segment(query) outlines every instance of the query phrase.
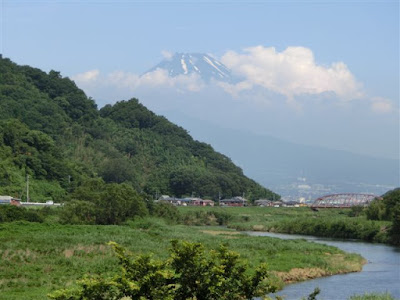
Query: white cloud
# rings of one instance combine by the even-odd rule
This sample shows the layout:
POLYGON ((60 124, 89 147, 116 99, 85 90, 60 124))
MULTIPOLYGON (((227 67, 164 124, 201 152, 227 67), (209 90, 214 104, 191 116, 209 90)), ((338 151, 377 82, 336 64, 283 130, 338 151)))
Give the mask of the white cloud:
POLYGON ((371 110, 376 113, 382 114, 391 113, 394 109, 393 102, 387 99, 380 97, 373 97, 375 98, 371 98, 371 110))
POLYGON ((157 69, 152 72, 147 73, 141 76, 133 73, 122 71, 115 71, 101 77, 99 70, 90 71, 72 76, 72 78, 77 84, 79 86, 90 93, 97 87, 103 89, 108 87, 109 88, 120 90, 124 90, 132 94, 139 89, 169 88, 178 90, 180 92, 197 92, 204 88, 204 83, 198 74, 192 74, 188 76, 184 75, 180 75, 175 77, 169 77, 167 71, 162 69, 157 69))
POLYGON ((72 80, 83 83, 87 83, 92 82, 97 80, 100 74, 100 71, 96 69, 94 70, 92 70, 72 76, 72 80))
POLYGON ((171 59, 173 57, 173 53, 169 51, 165 50, 162 50, 161 52, 162 56, 166 59, 171 59))
POLYGON ((115 71, 113 72, 108 74, 106 78, 106 81, 108 85, 114 86, 118 88, 130 88, 128 89, 133 90, 137 87, 140 77, 137 75, 132 73, 121 71, 115 71))
POLYGON ((270 90, 284 95, 291 99, 295 96, 303 94, 319 94, 329 92, 333 92, 343 100, 348 100, 362 97, 363 93, 361 89, 361 85, 355 78, 346 65, 342 62, 336 62, 328 66, 319 65, 315 62, 313 53, 310 49, 303 47, 289 47, 285 50, 281 52, 277 52, 274 47, 269 47, 258 46, 244 49, 244 53, 240 54, 233 51, 228 51, 221 59, 226 66, 231 69, 234 74, 244 79, 237 84, 222 86, 229 92, 234 93, 238 93, 242 90, 251 89, 255 86, 261 86, 270 90))

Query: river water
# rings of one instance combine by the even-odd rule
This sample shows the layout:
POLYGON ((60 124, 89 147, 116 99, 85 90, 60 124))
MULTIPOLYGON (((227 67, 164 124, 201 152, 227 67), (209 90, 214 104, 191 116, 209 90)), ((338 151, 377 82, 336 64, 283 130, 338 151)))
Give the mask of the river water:
POLYGON ((361 272, 325 277, 288 285, 281 291, 276 294, 284 297, 285 300, 300 299, 312 293, 315 287, 319 287, 321 291, 316 299, 333 300, 344 300, 355 294, 360 295, 367 293, 381 293, 388 292, 396 299, 400 299, 400 248, 381 244, 374 244, 356 241, 342 240, 338 240, 308 236, 283 234, 260 232, 246 232, 247 234, 255 236, 266 236, 275 237, 283 239, 305 239, 309 241, 331 245, 341 249, 347 252, 357 253, 364 257, 368 262, 363 268, 361 272))

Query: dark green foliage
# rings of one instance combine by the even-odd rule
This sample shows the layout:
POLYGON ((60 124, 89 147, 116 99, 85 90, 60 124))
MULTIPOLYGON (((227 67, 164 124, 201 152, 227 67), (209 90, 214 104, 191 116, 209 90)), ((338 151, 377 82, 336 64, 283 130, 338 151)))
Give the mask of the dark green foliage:
POLYGON ((30 129, 19 121, 14 119, 6 121, 0 121, 0 148, 2 153, 8 153, 4 159, 10 159, 12 164, 21 169, 27 170, 28 174, 32 174, 36 179, 61 180, 66 179, 68 174, 71 172, 68 168, 66 162, 59 152, 52 138, 42 132, 30 129))
POLYGON ((389 231, 390 240, 393 244, 400 245, 400 187, 390 191, 383 195, 381 199, 377 199, 372 202, 366 211, 367 218, 371 220, 383 220, 392 221, 392 225, 389 231))
POLYGON ((103 167, 101 171, 101 175, 103 179, 107 182, 121 183, 135 179, 135 173, 132 166, 130 165, 129 161, 123 158, 118 158, 116 159, 112 159, 106 162, 103 167))
POLYGON ((381 197, 383 199, 376 199, 371 203, 366 212, 368 219, 375 220, 389 220, 389 221, 393 220, 394 214, 394 209, 396 205, 400 204, 400 188, 396 188, 396 189, 389 191, 381 197))
POLYGON ((66 224, 96 224, 96 218, 97 212, 95 204, 87 201, 73 200, 65 204, 60 219, 61 223, 66 224))
POLYGON ((369 220, 382 220, 386 219, 385 214, 386 216, 386 210, 384 202, 380 200, 374 200, 368 207, 366 210, 366 215, 369 220))
POLYGON ((116 224, 120 224, 130 218, 137 216, 144 216, 148 213, 145 201, 130 185, 113 183, 109 184, 105 184, 101 179, 93 179, 85 182, 71 195, 72 199, 77 199, 66 204, 64 209, 66 214, 61 217, 62 222, 72 224, 100 224, 105 225, 116 224))
POLYGON ((391 242, 396 245, 400 245, 400 203, 398 203, 393 207, 392 212, 392 225, 389 231, 390 239, 391 237, 391 242))
POLYGON ((170 257, 166 260, 156 260, 147 255, 139 255, 136 259, 122 247, 115 243, 110 243, 118 258, 122 271, 113 278, 87 278, 79 282, 80 286, 78 289, 63 290, 57 291, 49 295, 50 298, 59 300, 66 299, 119 299, 126 297, 133 299, 172 299, 176 300, 195 299, 202 300, 221 299, 251 299, 256 296, 263 296, 270 292, 277 290, 268 283, 266 265, 262 264, 255 270, 254 274, 249 274, 247 267, 240 259, 239 254, 228 250, 225 246, 220 246, 218 250, 206 253, 202 244, 198 243, 181 242, 174 240, 172 244, 170 257))
POLYGON ((38 222, 43 222, 43 218, 41 216, 37 211, 33 210, 29 210, 25 208, 11 205, 0 205, 0 223, 5 222, 21 221, 38 222))
POLYGON ((176 222, 180 220, 180 214, 177 208, 173 205, 172 204, 159 202, 159 203, 154 204, 150 212, 154 216, 163 218, 167 220, 176 222))
POLYGON ((351 217, 357 217, 364 213, 364 207, 362 206, 355 205, 357 206, 352 206, 350 210, 349 215, 351 217))
POLYGON ((289 220, 272 225, 278 232, 293 233, 319 236, 335 238, 341 238, 360 239, 372 242, 385 242, 384 237, 379 235, 382 227, 377 223, 354 219, 342 219, 338 218, 334 219, 310 218, 306 219, 302 218, 294 218, 296 219, 289 220))

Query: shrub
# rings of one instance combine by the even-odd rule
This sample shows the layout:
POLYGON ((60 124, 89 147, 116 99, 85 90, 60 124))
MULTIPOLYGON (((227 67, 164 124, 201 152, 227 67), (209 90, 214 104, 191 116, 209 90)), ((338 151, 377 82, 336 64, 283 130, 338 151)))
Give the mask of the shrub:
POLYGON ((19 207, 11 205, 1 205, 0 208, 0 223, 5 222, 10 222, 23 220, 31 222, 43 222, 43 218, 40 216, 36 210, 30 210, 23 207, 19 207))
POLYGON ((60 222, 64 224, 96 224, 96 213, 97 215, 96 206, 92 203, 87 201, 73 200, 67 203, 66 203, 62 211, 60 218, 60 222))
POLYGON ((179 221, 181 216, 177 208, 173 205, 168 203, 158 202, 157 204, 156 202, 152 208, 152 215, 166 219, 166 220, 175 222, 179 221))
POLYGON ((239 254, 228 250, 224 245, 216 251, 205 252, 201 244, 174 240, 172 244, 170 257, 165 260, 154 260, 150 255, 141 255, 135 259, 124 248, 113 242, 109 243, 113 248, 118 258, 122 271, 112 278, 86 278, 78 282, 79 288, 55 291, 48 296, 52 299, 60 300, 89 299, 120 299, 126 297, 133 299, 174 299, 178 300, 191 299, 233 299, 251 299, 257 296, 263 296, 270 292, 274 292, 276 288, 270 285, 267 279, 267 270, 265 265, 261 265, 251 274, 247 271, 247 266, 240 261, 239 254))

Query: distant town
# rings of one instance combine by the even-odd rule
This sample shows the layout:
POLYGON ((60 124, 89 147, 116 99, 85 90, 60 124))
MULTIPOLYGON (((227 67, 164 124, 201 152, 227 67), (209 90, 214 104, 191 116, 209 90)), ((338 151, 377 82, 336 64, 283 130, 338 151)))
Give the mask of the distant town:
POLYGON ((396 186, 352 182, 340 182, 329 184, 324 183, 324 184, 313 181, 305 177, 298 177, 290 183, 273 184, 269 187, 277 193, 281 195, 283 201, 288 202, 295 201, 295 202, 311 204, 318 198, 328 194, 349 193, 369 194, 382 195, 388 191, 394 189, 396 186))

